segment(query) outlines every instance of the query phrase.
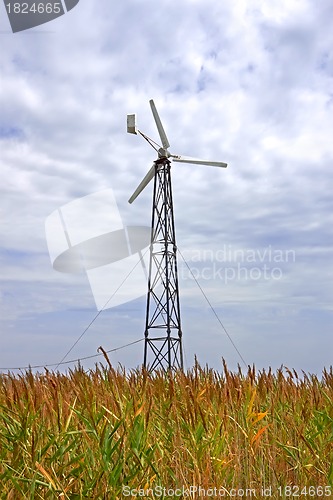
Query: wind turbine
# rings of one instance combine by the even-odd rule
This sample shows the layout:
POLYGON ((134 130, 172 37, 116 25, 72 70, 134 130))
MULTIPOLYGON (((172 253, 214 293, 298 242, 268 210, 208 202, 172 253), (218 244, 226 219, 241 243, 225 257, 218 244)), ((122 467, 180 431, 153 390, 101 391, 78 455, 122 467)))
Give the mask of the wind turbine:
POLYGON ((221 167, 226 168, 228 164, 221 162, 209 161, 185 156, 175 155, 169 152, 170 145, 153 100, 149 100, 150 104, 161 142, 161 146, 136 128, 136 114, 127 114, 127 132, 133 134, 139 134, 154 148, 158 155, 152 166, 137 188, 129 199, 129 203, 133 202, 150 181, 154 178, 149 271, 145 327, 144 368, 151 372, 157 369, 161 369, 165 371, 183 369, 182 331, 181 326, 177 263, 177 251, 175 231, 171 179, 171 160, 175 162, 221 167))

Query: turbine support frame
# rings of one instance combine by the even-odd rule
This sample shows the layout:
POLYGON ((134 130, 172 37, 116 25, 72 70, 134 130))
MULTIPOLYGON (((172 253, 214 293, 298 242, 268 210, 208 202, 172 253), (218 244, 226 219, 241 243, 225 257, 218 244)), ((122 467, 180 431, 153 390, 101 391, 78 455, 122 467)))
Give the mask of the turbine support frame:
POLYGON ((171 162, 163 156, 154 162, 155 167, 152 214, 149 271, 144 346, 144 368, 150 372, 160 369, 166 372, 173 370, 183 370, 183 355, 179 292, 178 277, 177 254, 171 180, 171 162))

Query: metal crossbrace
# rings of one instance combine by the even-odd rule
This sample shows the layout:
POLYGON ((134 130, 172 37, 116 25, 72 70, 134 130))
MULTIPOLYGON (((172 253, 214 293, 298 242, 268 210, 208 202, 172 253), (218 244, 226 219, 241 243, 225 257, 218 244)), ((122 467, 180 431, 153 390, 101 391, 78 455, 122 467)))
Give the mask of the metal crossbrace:
POLYGON ((149 369, 151 372, 157 369, 162 368, 165 372, 165 364, 169 363, 169 358, 171 358, 172 365, 172 369, 175 370, 179 369, 182 370, 183 368, 182 364, 180 364, 180 360, 182 359, 179 355, 180 344, 178 339, 172 338, 171 339, 170 345, 167 345, 168 340, 164 338, 155 338, 153 339, 149 339, 149 344, 155 356, 155 358, 149 369), (162 347, 158 348, 156 342, 159 341, 163 341, 162 347))
POLYGON ((155 172, 152 217, 149 272, 146 317, 144 354, 144 367, 151 372, 157 369, 161 369, 165 371, 183 369, 182 332, 181 328, 177 262, 177 249, 176 244, 170 169, 171 165, 169 159, 163 158, 155 162, 155 172))

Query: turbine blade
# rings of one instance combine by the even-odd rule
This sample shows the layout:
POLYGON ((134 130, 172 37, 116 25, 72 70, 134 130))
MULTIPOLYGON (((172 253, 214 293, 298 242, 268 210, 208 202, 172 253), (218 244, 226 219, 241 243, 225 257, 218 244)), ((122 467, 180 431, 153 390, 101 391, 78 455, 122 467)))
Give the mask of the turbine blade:
POLYGON ((141 182, 137 188, 129 199, 128 202, 131 203, 134 201, 141 192, 154 177, 155 173, 155 162, 141 182))
POLYGON ((151 98, 150 103, 151 108, 155 121, 163 147, 164 149, 168 149, 170 146, 159 116, 155 105, 153 100, 151 98))
POLYGON ((211 166, 226 168, 227 164, 223 162, 209 161, 185 156, 181 156, 171 155, 172 160, 176 162, 194 164, 204 165, 211 166))

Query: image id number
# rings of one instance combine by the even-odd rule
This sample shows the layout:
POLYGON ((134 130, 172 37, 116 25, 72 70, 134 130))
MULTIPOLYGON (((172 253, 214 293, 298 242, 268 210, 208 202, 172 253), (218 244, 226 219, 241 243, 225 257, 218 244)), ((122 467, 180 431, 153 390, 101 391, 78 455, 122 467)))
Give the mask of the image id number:
POLYGON ((6 4, 8 14, 25 14, 32 13, 41 14, 45 13, 49 14, 53 13, 57 14, 61 13, 61 2, 53 3, 47 3, 37 2, 30 5, 30 7, 28 3, 24 2, 22 3, 16 2, 13 4, 9 4, 11 3, 6 4))
POLYGON ((314 486, 302 487, 294 485, 290 486, 285 486, 283 487, 279 486, 278 489, 279 496, 290 497, 311 497, 315 498, 322 497, 330 497, 332 493, 332 488, 329 486, 314 486))

